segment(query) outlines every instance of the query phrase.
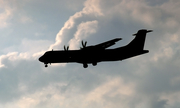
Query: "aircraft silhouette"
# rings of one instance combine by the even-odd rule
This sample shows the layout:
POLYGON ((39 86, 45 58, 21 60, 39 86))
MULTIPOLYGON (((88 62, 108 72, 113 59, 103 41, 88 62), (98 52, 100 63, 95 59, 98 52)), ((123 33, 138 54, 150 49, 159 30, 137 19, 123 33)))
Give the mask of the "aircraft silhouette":
POLYGON ((68 50, 69 48, 69 46, 65 47, 64 45, 64 50, 48 51, 43 55, 39 58, 39 61, 44 63, 46 68, 48 65, 48 63, 70 63, 74 62, 83 64, 83 67, 86 68, 88 67, 88 64, 93 64, 91 65, 96 66, 98 62, 113 61, 123 60, 126 59, 143 54, 150 52, 148 50, 144 50, 145 39, 146 37, 146 33, 151 32, 153 31, 151 30, 147 30, 143 29, 141 30, 140 30, 135 34, 132 35, 136 37, 130 42, 130 43, 125 46, 120 47, 113 49, 105 49, 113 45, 118 41, 122 39, 121 38, 117 38, 100 44, 92 46, 86 46, 87 42, 83 42, 82 40, 82 48, 79 49, 81 50, 68 50))

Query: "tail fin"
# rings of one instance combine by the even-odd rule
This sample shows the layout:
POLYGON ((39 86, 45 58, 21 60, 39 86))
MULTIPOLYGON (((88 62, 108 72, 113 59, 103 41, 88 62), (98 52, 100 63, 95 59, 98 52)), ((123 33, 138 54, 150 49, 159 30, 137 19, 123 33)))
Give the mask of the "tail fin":
POLYGON ((144 48, 145 41, 146 35, 146 33, 151 32, 153 31, 151 30, 147 30, 143 29, 141 30, 140 30, 135 34, 132 36, 136 36, 127 46, 133 49, 134 50, 143 50, 144 48))

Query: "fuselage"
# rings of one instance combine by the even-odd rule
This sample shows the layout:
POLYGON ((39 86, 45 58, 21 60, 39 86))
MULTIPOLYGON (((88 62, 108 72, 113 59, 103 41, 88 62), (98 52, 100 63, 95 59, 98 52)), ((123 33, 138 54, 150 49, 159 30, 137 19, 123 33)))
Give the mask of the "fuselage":
POLYGON ((66 51, 62 50, 56 51, 47 51, 44 55, 39 58, 40 61, 46 63, 44 64, 51 63, 67 63, 71 62, 84 63, 91 63, 105 61, 116 61, 125 59, 138 55, 149 52, 147 51, 135 51, 132 49, 128 49, 127 46, 122 47, 114 49, 98 50, 92 51, 94 50, 72 50, 66 51))

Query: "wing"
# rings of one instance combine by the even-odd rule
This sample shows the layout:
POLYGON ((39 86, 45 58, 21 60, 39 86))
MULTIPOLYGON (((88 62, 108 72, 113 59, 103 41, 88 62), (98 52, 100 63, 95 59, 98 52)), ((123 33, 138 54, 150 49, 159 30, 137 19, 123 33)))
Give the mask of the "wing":
POLYGON ((115 44, 117 41, 122 40, 122 38, 118 38, 111 40, 97 45, 96 45, 92 47, 103 49, 105 49, 115 44))
POLYGON ((116 42, 122 39, 123 38, 118 38, 111 40, 103 43, 91 46, 86 46, 86 44, 87 42, 84 43, 82 40, 82 47, 83 45, 82 49, 80 46, 81 50, 87 51, 98 50, 103 50, 115 44, 115 42, 116 42))

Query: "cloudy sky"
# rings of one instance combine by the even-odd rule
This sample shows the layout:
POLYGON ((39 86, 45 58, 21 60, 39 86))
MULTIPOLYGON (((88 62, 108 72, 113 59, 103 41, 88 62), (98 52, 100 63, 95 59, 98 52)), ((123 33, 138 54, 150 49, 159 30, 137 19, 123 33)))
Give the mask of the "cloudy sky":
POLYGON ((179 108, 180 106, 180 19, 180 0, 90 0, 4 0, 0 0, 0 88, 0 108, 179 108), (38 59, 45 51, 53 49, 56 50, 62 50, 64 45, 69 45, 71 49, 79 49, 81 40, 88 41, 87 45, 92 45, 107 41, 116 38, 124 38, 111 48, 119 47, 128 44, 134 37, 131 35, 135 33, 140 29, 155 30, 148 34, 146 40, 145 49, 151 51, 147 54, 122 61, 103 63, 99 63, 95 67, 91 65, 85 70, 81 64, 53 64, 45 69, 44 64, 39 62, 38 59))

